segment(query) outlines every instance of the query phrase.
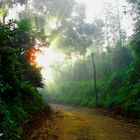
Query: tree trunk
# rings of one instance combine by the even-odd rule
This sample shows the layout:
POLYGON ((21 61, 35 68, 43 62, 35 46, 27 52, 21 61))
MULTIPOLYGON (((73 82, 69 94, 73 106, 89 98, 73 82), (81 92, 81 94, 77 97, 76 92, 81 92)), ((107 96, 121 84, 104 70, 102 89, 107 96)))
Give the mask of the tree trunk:
POLYGON ((92 54, 92 60, 93 66, 93 70, 94 76, 93 74, 94 86, 94 92, 96 99, 96 107, 98 107, 99 106, 98 99, 97 87, 96 74, 96 67, 94 58, 94 54, 92 52, 91 56, 92 54))
POLYGON ((117 14, 118 25, 118 29, 120 41, 120 45, 122 48, 123 45, 122 40, 122 36, 121 33, 122 35, 121 26, 120 16, 119 5, 118 0, 116 0, 117 14))
POLYGON ((4 14, 2 18, 3 25, 4 24, 5 24, 6 15, 8 14, 4 14))

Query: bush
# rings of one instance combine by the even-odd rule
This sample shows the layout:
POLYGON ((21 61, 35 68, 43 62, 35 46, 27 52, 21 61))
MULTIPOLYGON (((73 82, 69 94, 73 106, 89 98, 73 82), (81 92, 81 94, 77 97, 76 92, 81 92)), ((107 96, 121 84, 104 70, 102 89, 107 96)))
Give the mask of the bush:
MULTIPOLYGON (((60 103, 75 105, 87 106, 90 107, 95 106, 95 101, 94 90, 94 86, 92 81, 67 81, 67 82, 59 84, 58 84, 56 89, 53 88, 53 87, 49 89, 50 90, 46 92, 46 97, 47 101, 51 102, 60 103)), ((101 91, 102 91, 102 87, 104 87, 105 82, 98 82, 98 92, 101 91)), ((99 95, 100 97, 100 94, 99 95)))
POLYGON ((0 133, 4 134, 0 137, 0 139, 5 140, 16 140, 21 139, 22 131, 21 126, 25 120, 30 118, 33 113, 39 111, 43 110, 44 106, 44 104, 41 96, 37 90, 37 86, 38 87, 42 85, 40 70, 40 69, 34 66, 34 67, 28 62, 21 51, 24 49, 24 52, 27 51, 25 45, 30 47, 33 44, 29 44, 33 41, 30 40, 29 35, 28 24, 26 27, 26 24, 21 24, 17 22, 10 21, 8 24, 4 25, 0 23, 0 78, 0 133), (27 73, 26 69, 30 70, 30 72, 34 71, 34 72, 30 74, 35 79, 31 79, 27 73), (15 24, 19 25, 18 27, 11 30, 11 26, 15 25, 15 24), (20 49, 22 48, 20 47, 25 47, 25 48, 20 49))

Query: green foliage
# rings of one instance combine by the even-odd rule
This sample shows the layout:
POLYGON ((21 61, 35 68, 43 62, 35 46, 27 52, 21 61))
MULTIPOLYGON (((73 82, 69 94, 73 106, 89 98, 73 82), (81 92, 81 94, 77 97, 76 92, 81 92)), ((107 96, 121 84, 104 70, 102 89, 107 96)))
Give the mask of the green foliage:
MULTIPOLYGON (((118 88, 115 92, 114 96, 112 96, 112 98, 109 102, 108 98, 106 98, 106 102, 108 102, 108 105, 109 107, 114 109, 114 111, 118 109, 116 108, 119 108, 121 113, 124 114, 128 114, 134 117, 139 118, 140 118, 140 107, 139 109, 140 101, 140 96, 139 94, 140 90, 139 86, 140 84, 135 84, 137 85, 134 85, 130 87, 122 87, 118 88)), ((108 96, 111 97, 111 96, 112 95, 108 96)))
MULTIPOLYGON (((56 90, 54 90, 54 87, 53 87, 47 91, 47 92, 46 97, 48 101, 52 102, 68 104, 75 105, 79 105, 91 107, 95 106, 95 99, 93 87, 93 82, 91 81, 68 81, 64 83, 62 83, 57 85, 56 90)), ((105 84, 103 83, 98 83, 98 89, 100 86, 100 88, 105 84)), ((46 91, 43 92, 45 95, 46 91)))
POLYGON ((1 17, 7 14, 7 10, 4 8, 0 8, 0 17, 1 17))
POLYGON ((26 119, 29 119, 32 113, 43 110, 44 106, 44 103, 40 94, 38 93, 37 88, 38 87, 42 86, 42 78, 40 72, 40 68, 38 68, 33 65, 31 65, 29 61, 25 56, 29 49, 29 48, 33 48, 34 40, 34 34, 31 34, 31 28, 29 23, 24 21, 19 22, 10 20, 9 23, 8 23, 4 25, 0 23, 0 79, 0 133, 4 134, 0 137, 0 139, 5 140, 16 140, 21 139, 22 133, 22 131, 21 126, 26 119))
POLYGON ((124 77, 121 76, 124 74, 125 74, 125 70, 121 70, 118 72, 113 74, 109 80, 108 83, 107 88, 113 90, 111 89, 115 89, 119 87, 123 84, 124 77))
POLYGON ((134 54, 134 58, 137 59, 139 59, 140 57, 140 53, 139 55, 140 49, 140 33, 136 33, 132 38, 130 45, 131 45, 131 48, 134 54))

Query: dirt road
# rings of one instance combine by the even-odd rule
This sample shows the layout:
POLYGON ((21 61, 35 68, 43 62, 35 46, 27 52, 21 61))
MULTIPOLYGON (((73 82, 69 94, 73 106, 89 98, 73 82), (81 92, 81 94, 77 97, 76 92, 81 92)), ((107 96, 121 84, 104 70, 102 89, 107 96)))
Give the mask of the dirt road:
POLYGON ((84 108, 78 107, 74 107, 58 105, 52 105, 55 111, 55 113, 51 116, 49 120, 43 116, 42 117, 41 123, 38 124, 37 127, 35 125, 31 126, 31 127, 35 126, 35 131, 33 128, 32 132, 29 127, 29 129, 24 139, 33 140, 140 140, 140 127, 136 125, 130 124, 123 121, 112 118, 108 116, 104 115, 99 111, 95 109, 84 108))

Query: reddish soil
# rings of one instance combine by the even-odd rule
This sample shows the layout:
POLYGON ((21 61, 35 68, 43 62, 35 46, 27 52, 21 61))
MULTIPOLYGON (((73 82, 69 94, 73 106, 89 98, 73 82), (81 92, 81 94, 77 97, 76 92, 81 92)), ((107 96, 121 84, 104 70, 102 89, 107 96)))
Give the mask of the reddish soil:
POLYGON ((25 124, 23 128, 24 128, 24 135, 22 140, 140 140, 140 126, 136 124, 129 123, 125 121, 119 119, 113 118, 112 117, 107 115, 100 110, 98 109, 92 109, 80 107, 73 107, 61 105, 52 105, 53 111, 50 113, 41 113, 36 115, 33 119, 33 120, 25 124))

